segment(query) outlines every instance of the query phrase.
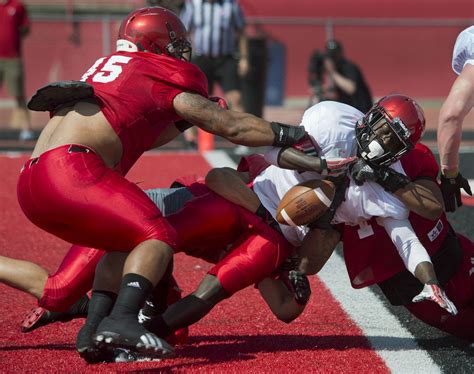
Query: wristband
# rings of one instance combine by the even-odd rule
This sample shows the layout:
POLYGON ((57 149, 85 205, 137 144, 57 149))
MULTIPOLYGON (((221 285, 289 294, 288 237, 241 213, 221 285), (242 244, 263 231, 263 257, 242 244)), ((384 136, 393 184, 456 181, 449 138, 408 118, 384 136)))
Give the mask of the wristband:
POLYGON ((304 137, 306 133, 304 126, 293 126, 280 123, 276 122, 271 122, 271 128, 275 136, 273 142, 273 146, 279 147, 290 146, 296 143, 304 137))

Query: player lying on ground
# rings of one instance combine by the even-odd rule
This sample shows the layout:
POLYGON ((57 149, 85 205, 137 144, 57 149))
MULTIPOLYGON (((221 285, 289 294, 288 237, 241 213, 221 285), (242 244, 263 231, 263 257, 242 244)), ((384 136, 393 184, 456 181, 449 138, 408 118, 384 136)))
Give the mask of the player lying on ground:
MULTIPOLYGON (((183 244, 188 246, 187 254, 218 264, 210 272, 217 273, 215 277, 224 279, 223 283, 236 281, 231 287, 237 288, 244 287, 258 277, 262 270, 260 265, 251 267, 247 273, 243 272, 250 264, 238 262, 239 254, 234 253, 226 262, 220 260, 233 252, 233 248, 225 248, 225 240, 219 248, 219 234, 222 239, 222 233, 230 228, 237 236, 239 232, 237 221, 227 219, 235 210, 227 201, 212 195, 191 202, 180 213, 170 216, 170 222, 182 236, 183 244), (216 213, 213 220, 209 220, 203 225, 204 219, 193 220, 195 210, 216 213), (243 282, 238 279, 241 275, 247 275, 243 282)), ((71 248, 56 274, 48 277, 46 270, 33 263, 0 257, 0 279, 13 287, 28 292, 40 300, 41 305, 57 308, 61 306, 65 308, 80 297, 91 286, 94 268, 105 252, 87 248, 76 247, 71 248)), ((292 275, 289 269, 281 269, 270 277, 263 279, 257 283, 258 289, 274 314, 282 321, 289 322, 298 316, 303 310, 302 306, 309 297, 309 285, 303 276, 292 275)), ((194 191, 196 195, 206 195, 207 189, 203 184, 195 183, 189 189, 183 188, 168 190, 150 190, 146 192, 166 216, 180 208, 193 197, 190 191, 194 191)), ((50 312, 41 307, 35 309, 23 325, 29 330, 59 320, 65 321, 82 316, 87 313, 87 297, 82 297, 80 302, 74 304, 72 308, 66 312, 50 312)), ((144 309, 142 315, 150 312, 159 313, 163 311, 164 307, 159 295, 160 291, 155 289, 153 302, 155 306, 154 311, 148 307, 144 309)), ((95 358, 99 361, 114 359, 110 352, 103 351, 95 358)), ((183 331, 178 330, 176 339, 182 339, 183 331)), ((258 226, 262 224, 260 218, 256 218, 258 226)), ((275 268, 275 260, 270 266, 275 268)), ((199 296, 199 288, 194 294, 199 296)), ((283 253, 279 250, 272 252, 283 253)), ((82 344, 78 338, 78 345, 82 344)), ((78 346, 78 350, 84 347, 78 346)))
MULTIPOLYGON (((251 178, 242 177, 241 184, 245 190, 249 191, 242 182, 251 183, 256 196, 240 194, 238 176, 235 183, 231 182, 231 176, 225 175, 220 179, 228 185, 226 191, 230 196, 237 195, 248 210, 257 213, 262 207, 273 216, 279 202, 287 191, 299 182, 317 177, 321 178, 321 164, 325 157, 333 155, 355 156, 358 147, 355 143, 356 121, 362 118, 369 121, 381 143, 374 144, 373 134, 369 133, 365 143, 359 147, 360 154, 366 152, 365 145, 370 148, 372 162, 378 157, 380 162, 392 163, 408 151, 413 133, 419 138, 424 124, 424 118, 418 106, 410 98, 399 96, 387 97, 375 106, 378 110, 386 107, 398 120, 390 121, 382 116, 375 117, 375 109, 366 117, 355 109, 343 104, 327 102, 316 105, 302 123, 308 124, 308 132, 312 139, 318 139, 318 150, 313 144, 312 152, 319 150, 322 157, 308 156, 302 160, 309 164, 300 164, 300 171, 307 168, 313 172, 297 172, 272 166, 257 168, 251 162, 247 165, 254 170, 251 178), (403 119, 412 131, 403 132, 400 123, 403 119), (319 165, 311 168, 310 163, 319 165)), ((403 203, 376 183, 368 183, 366 187, 353 186, 354 191, 361 189, 362 197, 371 202, 370 206, 362 205, 360 196, 356 202, 362 207, 357 211, 347 203, 346 215, 350 217, 350 222, 354 223, 372 216, 378 216, 385 219, 388 229, 395 231, 391 217, 407 219, 408 211, 403 203)), ((401 184, 404 189, 402 196, 413 210, 419 211, 431 218, 437 217, 442 209, 442 204, 431 195, 424 199, 419 198, 429 191, 421 184, 411 183, 406 176, 393 170, 384 181, 384 186, 399 189, 401 184)), ((163 337, 174 329, 183 326, 183 322, 193 320, 186 313, 192 314, 192 308, 186 308, 186 297, 169 307, 161 317, 153 319, 149 326, 150 330, 163 337)), ((321 231, 316 228, 310 230, 280 225, 283 234, 293 245, 300 246, 300 251, 311 257, 316 243, 328 245, 333 242, 333 229, 325 233, 329 236, 324 240, 320 239, 321 231)), ((414 259, 404 254, 407 259, 407 265, 424 283, 437 282, 429 256, 414 259)), ((311 273, 317 272, 324 261, 314 261, 310 260, 304 271, 311 273)), ((207 289, 209 294, 218 294, 221 284, 208 280, 207 289)), ((438 301, 441 306, 455 313, 455 308, 439 289, 443 297, 438 301)), ((290 159, 284 162, 299 161, 297 153, 289 149, 290 159)), ((215 176, 216 172, 212 170, 207 180, 214 189, 215 176)), ((324 256, 332 252, 334 245, 329 250, 318 252, 315 256, 324 256)), ((212 306, 216 303, 214 299, 202 299, 212 306)), ((334 199, 333 211, 341 199, 334 199)), ((304 144, 301 148, 312 150, 304 144)), ((278 153, 284 157, 285 151, 278 153)), ((409 225, 406 220, 403 225, 409 225)))
MULTIPOLYGON (((203 73, 186 59, 191 51, 185 28, 177 15, 161 7, 151 7, 134 11, 122 21, 117 42, 117 52, 99 58, 79 81, 58 82, 39 89, 28 105, 30 109, 50 111, 52 116, 43 129, 30 159, 26 162, 19 175, 17 194, 21 208, 30 221, 42 229, 70 243, 114 252, 119 251, 129 253, 124 266, 123 275, 113 287, 99 282, 108 277, 106 269, 115 267, 111 256, 108 264, 105 259, 101 262, 104 276, 96 278, 93 295, 103 303, 113 304, 112 312, 101 322, 100 331, 115 345, 143 351, 158 357, 172 355, 174 351, 168 344, 152 334, 136 321, 136 316, 143 302, 166 271, 178 239, 175 232, 142 190, 125 178, 128 171, 145 151, 163 144, 179 134, 179 130, 191 123, 210 133, 220 135, 237 144, 252 146, 293 144, 305 135, 304 130, 291 126, 268 122, 252 115, 223 109, 207 98, 207 82, 203 73), (110 291, 119 292, 116 302, 110 299, 110 291)), ((96 312, 89 310, 89 317, 96 312)))
MULTIPOLYGON (((395 227, 396 231, 402 230, 399 241, 413 247, 422 245, 427 249, 430 256, 425 262, 434 264, 439 284, 427 284, 418 281, 405 267, 414 268, 408 256, 407 261, 402 261, 400 254, 379 218, 367 216, 366 211, 361 222, 355 225, 344 225, 342 229, 342 237, 344 245, 344 256, 353 287, 360 288, 377 283, 393 305, 404 305, 419 319, 442 330, 470 341, 474 340, 474 299, 472 263, 474 245, 462 235, 454 233, 440 207, 442 199, 436 183, 438 168, 434 157, 427 147, 418 143, 414 149, 402 157, 397 168, 412 181, 402 187, 395 184, 389 188, 396 195, 410 208, 409 224, 413 227, 416 237, 406 231, 406 227, 395 227), (457 315, 453 315, 454 310, 449 303, 450 298, 460 311, 457 315), (444 296, 440 293, 439 286, 445 288, 448 299, 443 300, 444 296), (429 301, 435 301, 438 305, 429 301)), ((358 198, 344 202, 340 209, 346 204, 360 204, 365 210, 374 208, 369 197, 361 195, 365 187, 374 188, 374 182, 387 188, 387 179, 382 177, 388 173, 406 181, 406 179, 383 167, 370 167, 359 160, 352 169, 353 176, 361 186, 358 198)), ((224 196, 250 209, 254 209, 248 203, 252 198, 248 189, 237 190, 239 179, 232 180, 233 170, 212 171, 213 176, 210 187, 224 196)), ((314 264, 308 268, 318 270, 333 251, 326 253, 319 251, 311 259, 314 264)), ((390 205, 395 203, 395 207, 400 203, 392 198, 380 200, 384 209, 390 209, 390 205)), ((344 221, 344 215, 338 215, 336 210, 336 217, 344 221)), ((348 213, 352 216, 356 210, 352 209, 348 213)), ((281 175, 279 180, 289 180, 281 175)), ((279 155, 284 158, 285 150, 279 155)), ((352 185, 355 193, 357 187, 352 185)))

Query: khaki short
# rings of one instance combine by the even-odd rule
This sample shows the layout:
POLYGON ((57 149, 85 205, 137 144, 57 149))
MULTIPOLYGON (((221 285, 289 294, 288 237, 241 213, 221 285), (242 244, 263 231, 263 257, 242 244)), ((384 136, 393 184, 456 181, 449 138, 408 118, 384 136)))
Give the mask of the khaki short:
POLYGON ((6 82, 7 90, 9 95, 13 97, 24 97, 24 81, 23 64, 20 58, 14 59, 0 59, 0 85, 3 85, 4 81, 6 82))

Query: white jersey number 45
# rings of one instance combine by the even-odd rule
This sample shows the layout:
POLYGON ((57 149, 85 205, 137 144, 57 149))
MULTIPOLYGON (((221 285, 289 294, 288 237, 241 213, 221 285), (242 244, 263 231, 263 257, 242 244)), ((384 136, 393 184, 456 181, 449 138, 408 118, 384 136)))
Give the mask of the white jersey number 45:
POLYGON ((98 59, 90 69, 81 77, 80 81, 86 81, 92 75, 92 82, 107 83, 114 81, 122 72, 122 66, 128 63, 132 59, 131 57, 114 55, 110 57, 103 67, 99 71, 98 68, 107 58, 105 57, 98 59))

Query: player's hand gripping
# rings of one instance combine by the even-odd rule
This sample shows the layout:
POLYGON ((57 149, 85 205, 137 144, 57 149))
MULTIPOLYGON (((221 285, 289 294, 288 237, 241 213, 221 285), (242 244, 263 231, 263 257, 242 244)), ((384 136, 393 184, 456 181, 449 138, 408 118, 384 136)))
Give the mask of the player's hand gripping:
POLYGON ((321 167, 323 171, 322 174, 327 175, 336 176, 346 172, 347 169, 358 160, 358 157, 352 156, 353 157, 341 158, 321 158, 321 167))
POLYGON ((309 282, 307 276, 302 271, 297 270, 300 262, 299 257, 295 254, 288 256, 279 267, 278 270, 280 273, 280 279, 285 283, 289 290, 293 292, 294 298, 296 302, 300 305, 306 305, 311 295, 311 290, 309 282))
POLYGON ((290 270, 288 273, 288 281, 292 289, 293 289, 295 301, 300 305, 306 305, 311 295, 311 289, 307 275, 297 270, 290 270))
POLYGON ((393 193, 394 192, 410 183, 410 179, 406 175, 399 173, 392 169, 387 167, 379 167, 377 168, 370 165, 363 159, 358 159, 351 168, 351 176, 356 184, 360 186, 361 185, 368 181, 372 181, 377 183, 382 186, 385 190, 393 193))
MULTIPOLYGON (((336 176, 345 173, 349 166, 358 160, 358 157, 354 156, 344 158, 328 158, 320 157, 320 173, 325 176, 327 175, 336 176)), ((307 133, 304 137, 295 144, 292 147, 302 152, 308 156, 318 157, 318 151, 310 136, 307 133)))
POLYGON ((430 300, 438 304, 442 308, 448 311, 450 314, 455 315, 458 313, 457 309, 445 293, 438 285, 434 284, 425 284, 423 290, 411 300, 415 303, 420 302, 427 300, 430 300))
POLYGON ((458 207, 462 206, 461 193, 461 188, 472 197, 472 192, 468 181, 459 172, 455 177, 451 178, 445 177, 442 173, 440 178, 441 184, 440 186, 443 197, 445 205, 445 210, 448 212, 454 212, 458 207))

